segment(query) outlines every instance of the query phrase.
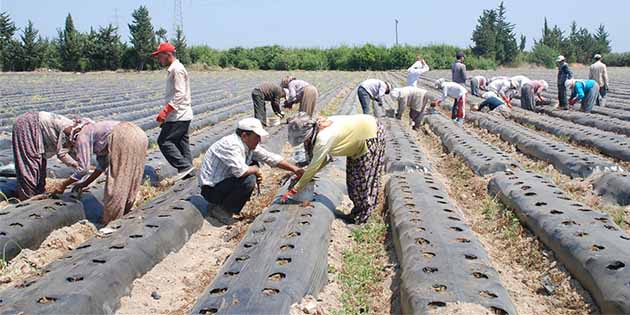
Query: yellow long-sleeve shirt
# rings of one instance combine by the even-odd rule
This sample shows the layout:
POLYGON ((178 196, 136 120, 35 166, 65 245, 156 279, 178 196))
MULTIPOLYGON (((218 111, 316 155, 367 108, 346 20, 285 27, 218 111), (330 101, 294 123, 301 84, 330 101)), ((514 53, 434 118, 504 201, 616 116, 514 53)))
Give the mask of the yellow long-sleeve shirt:
POLYGON ((377 122, 374 116, 368 115, 349 115, 345 116, 332 116, 328 118, 333 122, 330 126, 322 130, 318 133, 313 152, 313 156, 302 177, 294 188, 299 191, 309 182, 310 182, 317 172, 326 165, 328 154, 335 156, 344 156, 353 158, 357 158, 367 153, 367 149, 366 140, 377 137, 377 122))

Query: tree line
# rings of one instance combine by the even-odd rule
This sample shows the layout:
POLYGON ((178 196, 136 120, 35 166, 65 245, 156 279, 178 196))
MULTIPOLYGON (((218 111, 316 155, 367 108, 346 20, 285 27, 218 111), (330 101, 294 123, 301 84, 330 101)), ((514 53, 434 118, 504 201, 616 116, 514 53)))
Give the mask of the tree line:
POLYGON ((497 8, 484 10, 477 21, 477 25, 472 35, 473 46, 472 50, 475 55, 492 59, 501 65, 517 65, 523 62, 527 62, 554 68, 557 55, 564 55, 568 62, 590 64, 595 54, 604 55, 606 60, 612 65, 619 66, 630 66, 629 54, 611 54, 611 41, 604 25, 599 25, 596 31, 591 33, 587 28, 579 27, 574 20, 568 31, 564 31, 557 25, 550 27, 546 17, 544 23, 540 40, 534 40, 534 45, 531 52, 525 51, 527 39, 522 33, 517 40, 514 30, 516 26, 507 19, 507 9, 502 1, 497 8))
POLYGON ((516 65, 527 62, 553 67, 558 54, 564 54, 570 62, 589 63, 595 53, 604 54, 609 65, 630 66, 630 54, 611 54, 611 42, 603 24, 593 34, 573 22, 568 32, 564 32, 556 25, 549 27, 546 18, 540 39, 534 41, 532 52, 525 51, 527 39, 524 35, 516 36, 514 23, 508 22, 506 6, 501 2, 497 8, 483 11, 472 34, 473 47, 464 49, 449 45, 414 46, 408 45, 397 45, 390 47, 367 44, 360 46, 342 46, 331 48, 287 48, 276 45, 251 48, 237 47, 225 50, 217 50, 205 45, 188 46, 183 30, 177 28, 169 39, 166 29, 153 27, 148 8, 141 6, 132 12, 132 22, 128 25, 130 37, 128 42, 122 40, 118 28, 110 24, 82 32, 76 30, 71 14, 67 15, 63 29, 59 29, 57 36, 51 39, 41 36, 30 20, 24 28, 18 29, 7 12, 0 13, 0 66, 3 71, 32 71, 39 68, 56 69, 63 71, 95 71, 124 69, 147 70, 157 69, 159 65, 150 55, 159 42, 169 41, 177 48, 177 58, 185 64, 195 64, 205 68, 228 68, 274 70, 375 70, 405 69, 415 60, 416 55, 421 55, 433 69, 450 69, 456 52, 462 50, 467 54, 466 63, 470 69, 490 69, 502 65, 516 65))

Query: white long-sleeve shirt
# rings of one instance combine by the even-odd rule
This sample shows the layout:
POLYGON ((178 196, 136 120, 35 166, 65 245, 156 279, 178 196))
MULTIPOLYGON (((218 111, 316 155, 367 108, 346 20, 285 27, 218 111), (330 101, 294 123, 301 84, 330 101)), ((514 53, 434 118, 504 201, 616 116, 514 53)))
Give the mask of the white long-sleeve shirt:
POLYGON ((439 101, 444 102, 447 97, 451 97, 455 99, 458 99, 463 96, 467 94, 467 90, 465 87, 458 83, 452 82, 444 82, 442 85, 442 94, 439 101))
POLYGON ((416 82, 420 77, 422 74, 430 70, 429 66, 427 64, 420 61, 416 61, 412 66, 407 69, 408 76, 407 77, 407 85, 410 86, 416 86, 417 88, 416 82))
POLYGON ((494 92, 500 96, 506 96, 506 94, 512 87, 511 80, 507 79, 499 79, 491 82, 488 86, 488 90, 494 92))
POLYGON ((169 104, 174 110, 167 115, 166 122, 181 121, 189 121, 193 119, 193 113, 191 105, 191 94, 189 76, 187 71, 181 62, 176 59, 168 68, 165 97, 165 103, 169 104))
POLYGON ((382 102, 382 97, 386 94, 387 86, 385 82, 381 80, 375 79, 367 79, 360 84, 360 87, 363 87, 367 91, 371 98, 375 100, 380 103, 382 102))
POLYGON ((511 80, 516 83, 516 87, 519 91, 521 89, 524 84, 531 82, 531 79, 523 75, 519 75, 511 77, 511 80))
POLYGON ((255 161, 267 164, 271 166, 275 166, 283 160, 282 156, 269 152, 259 145, 254 150, 250 150, 237 134, 233 134, 226 136, 213 144, 206 153, 203 160, 200 172, 199 179, 201 185, 213 187, 228 178, 233 177, 239 178, 243 176, 248 169, 252 161, 255 161))

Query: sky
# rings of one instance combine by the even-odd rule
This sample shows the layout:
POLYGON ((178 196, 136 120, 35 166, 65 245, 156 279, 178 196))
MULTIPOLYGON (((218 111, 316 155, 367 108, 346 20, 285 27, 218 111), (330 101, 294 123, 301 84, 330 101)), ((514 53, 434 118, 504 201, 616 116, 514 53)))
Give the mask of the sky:
MULTIPOLYGON (((250 47, 277 44, 289 47, 329 47, 341 45, 361 45, 365 43, 391 45, 395 43, 395 19, 399 20, 398 31, 400 44, 422 45, 443 43, 465 47, 472 45, 470 38, 482 10, 496 7, 500 1, 484 0, 471 1, 419 0, 383 1, 365 0, 361 1, 335 0, 294 1, 280 0, 183 0, 184 30, 189 44, 206 44, 215 48, 224 49, 237 46, 250 47)), ((129 32, 127 24, 131 22, 131 12, 142 4, 148 7, 154 26, 166 28, 172 36, 175 0, 155 0, 151 1, 131 0, 0 0, 0 11, 7 11, 19 27, 24 27, 30 18, 42 36, 55 37, 58 29, 63 27, 65 16, 71 12, 76 27, 82 31, 88 31, 90 27, 109 24, 119 25, 124 40, 128 41, 129 32)), ((527 35, 527 48, 532 47, 534 39, 540 39, 544 18, 548 18, 550 25, 557 24, 565 31, 574 19, 579 25, 594 32, 599 24, 604 24, 611 36, 613 52, 630 51, 630 37, 626 32, 630 22, 627 14, 630 10, 630 0, 599 0, 595 2, 583 0, 505 0, 509 20, 516 25, 517 40, 520 34, 527 35), (599 6, 601 14, 594 14, 599 6)))

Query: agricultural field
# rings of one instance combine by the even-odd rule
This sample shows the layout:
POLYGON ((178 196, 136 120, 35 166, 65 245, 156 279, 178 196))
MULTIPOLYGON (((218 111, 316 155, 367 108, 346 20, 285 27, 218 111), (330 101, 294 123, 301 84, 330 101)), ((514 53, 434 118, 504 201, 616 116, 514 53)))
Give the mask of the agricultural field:
MULTIPOLYGON (((173 184, 166 179, 175 174, 156 146, 159 128, 153 117, 163 105, 165 72, 68 74, 56 73, 0 74, 0 187, 3 199, 0 204, 0 314, 30 313, 59 314, 113 313, 120 314, 511 314, 589 314, 630 313, 630 193, 630 70, 612 67, 609 71, 611 83, 607 105, 588 114, 544 107, 539 114, 515 108, 509 119, 482 112, 467 112, 466 124, 459 128, 450 119, 449 100, 436 112, 426 115, 422 129, 413 132, 405 115, 401 121, 387 116, 398 105, 390 98, 374 110, 387 132, 386 162, 379 206, 366 225, 354 226, 334 217, 337 212, 349 212, 352 207, 345 188, 345 159, 335 159, 317 176, 313 202, 281 204, 277 197, 287 189, 285 172, 265 167, 265 182, 243 211, 241 221, 227 227, 209 216, 195 178, 173 184), (107 225, 116 231, 110 234, 98 233, 104 183, 98 182, 78 199, 68 194, 60 198, 16 203, 11 197, 15 186, 11 146, 12 121, 23 112, 42 110, 91 118, 131 121, 145 130, 150 140, 142 195, 134 211, 107 225)), ((263 81, 279 82, 286 72, 262 71, 191 72, 194 119, 191 125, 191 149, 197 162, 213 142, 234 131, 236 120, 253 115, 251 90, 263 81)), ((317 109, 320 115, 358 114, 357 85, 372 76, 403 86, 406 74, 402 71, 376 72, 291 72, 319 89, 317 109)), ((523 75, 551 83, 545 96, 555 99, 555 71, 538 69, 501 69, 494 71, 472 71, 469 75, 523 75)), ((269 129, 271 136, 262 145, 291 159, 285 123, 269 129)), ((420 83, 435 97, 434 79, 450 77, 450 71, 429 71, 420 83)), ((58 161, 47 162, 50 182, 68 175, 70 171, 58 161)), ((587 69, 574 69, 577 78, 587 78, 587 69)), ((480 98, 469 97, 469 104, 480 103, 480 98)))

